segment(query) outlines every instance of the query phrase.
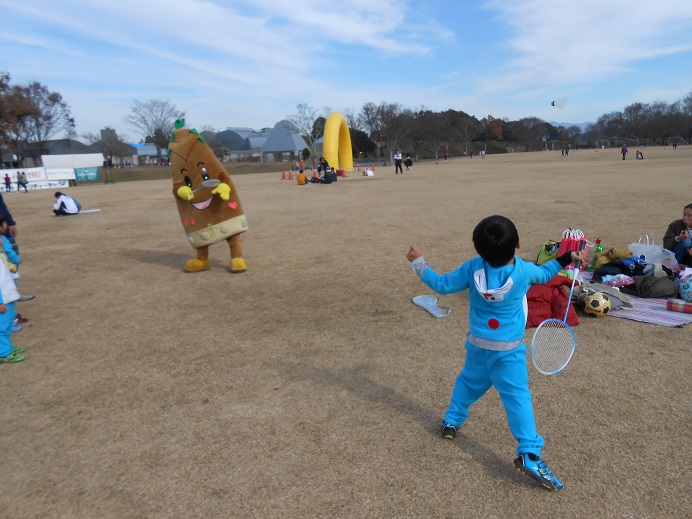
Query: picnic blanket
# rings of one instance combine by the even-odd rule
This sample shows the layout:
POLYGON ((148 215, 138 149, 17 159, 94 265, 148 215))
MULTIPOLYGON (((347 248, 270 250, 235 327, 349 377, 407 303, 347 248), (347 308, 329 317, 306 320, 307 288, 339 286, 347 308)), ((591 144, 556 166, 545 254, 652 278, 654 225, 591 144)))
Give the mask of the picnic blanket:
MULTIPOLYGON (((633 305, 633 308, 629 309, 625 307, 609 311, 608 316, 621 318, 668 327, 681 327, 686 324, 692 323, 692 314, 683 313, 679 311, 668 310, 667 305, 668 299, 662 299, 644 298, 628 295, 629 299, 633 305)), ((589 282, 592 278, 592 273, 584 271, 579 273, 579 280, 583 282, 589 282)))
POLYGON ((612 310, 607 314, 610 316, 628 319, 646 323, 654 324, 666 327, 681 327, 686 324, 692 323, 692 314, 667 310, 667 299, 650 299, 633 296, 628 296, 635 307, 631 309, 621 308, 616 310, 612 310))

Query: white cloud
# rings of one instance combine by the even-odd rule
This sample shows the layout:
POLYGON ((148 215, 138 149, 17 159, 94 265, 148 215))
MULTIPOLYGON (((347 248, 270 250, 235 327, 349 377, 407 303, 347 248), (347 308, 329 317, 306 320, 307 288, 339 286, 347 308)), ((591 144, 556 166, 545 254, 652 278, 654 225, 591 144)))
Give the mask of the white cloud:
POLYGON ((500 84, 500 90, 515 89, 519 86, 547 85, 589 82, 631 70, 647 58, 691 51, 692 45, 689 36, 692 25, 692 3, 687 0, 660 2, 614 0, 609 2, 585 0, 573 5, 547 0, 531 0, 520 2, 495 0, 484 3, 485 8, 496 13, 499 20, 508 26, 513 35, 506 41, 511 58, 506 68, 506 79, 498 83, 498 75, 483 84, 487 87, 500 84))

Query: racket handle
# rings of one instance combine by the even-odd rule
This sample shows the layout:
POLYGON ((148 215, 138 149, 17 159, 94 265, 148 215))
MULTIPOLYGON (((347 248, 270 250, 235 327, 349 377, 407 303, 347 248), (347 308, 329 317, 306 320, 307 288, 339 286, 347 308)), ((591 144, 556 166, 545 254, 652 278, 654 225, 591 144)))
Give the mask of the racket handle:
MULTIPOLYGON (((586 247, 586 240, 582 239, 579 243, 579 247, 578 250, 579 252, 583 251, 586 247)), ((581 260, 577 260, 574 264, 574 268, 577 272, 580 269, 581 265, 581 260)))

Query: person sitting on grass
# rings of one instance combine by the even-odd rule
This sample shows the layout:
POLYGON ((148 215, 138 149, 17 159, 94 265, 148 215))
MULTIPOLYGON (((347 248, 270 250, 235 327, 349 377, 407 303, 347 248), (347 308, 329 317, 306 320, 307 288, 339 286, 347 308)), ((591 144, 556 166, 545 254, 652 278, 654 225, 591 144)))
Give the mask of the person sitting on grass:
POLYGON ((663 238, 663 246, 674 253, 677 261, 681 265, 692 266, 692 203, 685 206, 683 210, 683 218, 672 222, 669 226, 663 238))
POLYGON ((305 174, 303 169, 300 169, 299 173, 297 176, 297 184, 300 185, 305 185, 308 181, 307 175, 305 174))
POLYGON ((56 192, 55 195, 56 201, 54 205, 54 213, 56 216, 71 215, 75 215, 79 213, 80 209, 78 202, 73 198, 60 192, 56 192))
POLYGON ((464 366, 456 380, 449 406, 445 414, 441 429, 442 437, 450 440, 454 439, 460 426, 467 421, 470 406, 483 396, 492 386, 496 388, 505 407, 509 428, 518 443, 514 464, 517 469, 552 490, 562 490, 563 484, 551 471, 541 457, 544 440, 537 432, 528 382, 527 353, 524 337, 527 320, 526 295, 531 285, 545 283, 573 261, 587 261, 587 251, 565 253, 556 259, 539 266, 520 259, 514 253, 520 246, 518 232, 512 220, 495 214, 484 219, 473 230, 473 244, 479 255, 466 261, 454 271, 440 275, 428 266, 416 245, 411 245, 406 256, 414 273, 431 289, 441 294, 450 294, 469 289, 470 330, 467 334, 465 344, 466 353, 464 366))
POLYGON ((404 163, 407 172, 410 168, 411 170, 413 166, 413 162, 410 156, 410 155, 407 154, 404 163))

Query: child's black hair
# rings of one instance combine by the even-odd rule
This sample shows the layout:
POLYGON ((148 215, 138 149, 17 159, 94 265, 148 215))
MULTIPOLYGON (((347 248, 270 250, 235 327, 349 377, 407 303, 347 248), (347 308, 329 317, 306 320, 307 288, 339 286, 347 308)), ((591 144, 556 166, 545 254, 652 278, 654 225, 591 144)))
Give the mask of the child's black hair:
POLYGON ((481 257, 492 266, 499 267, 508 263, 514 256, 516 248, 519 242, 519 237, 517 229, 511 220, 505 217, 497 215, 493 215, 482 220, 475 228, 473 232, 473 240, 475 249, 481 257))
POLYGON ((7 220, 5 216, 0 216, 0 227, 4 224, 5 224, 7 220))

